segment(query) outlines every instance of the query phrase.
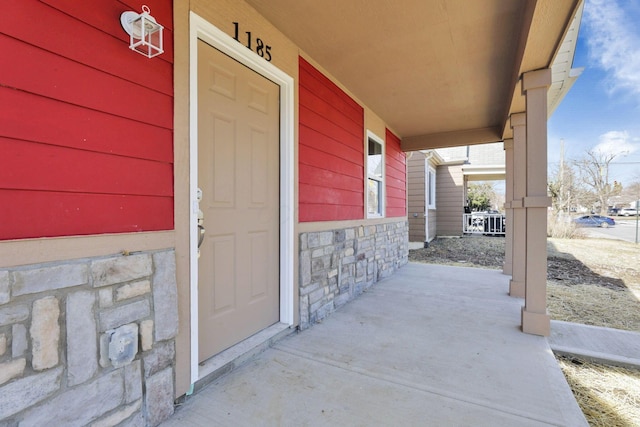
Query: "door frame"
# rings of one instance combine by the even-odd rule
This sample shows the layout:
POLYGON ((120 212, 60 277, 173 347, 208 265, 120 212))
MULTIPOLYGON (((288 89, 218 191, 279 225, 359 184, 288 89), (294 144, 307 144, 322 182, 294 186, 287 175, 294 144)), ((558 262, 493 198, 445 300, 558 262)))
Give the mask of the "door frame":
POLYGON ((198 169, 198 69, 197 40, 202 40, 261 75, 277 84, 280 88, 280 201, 279 205, 280 227, 280 260, 279 264, 280 276, 280 303, 279 314, 281 323, 292 326, 294 322, 294 111, 294 79, 244 46, 203 18, 190 11, 190 114, 189 148, 190 236, 190 360, 191 384, 195 383, 199 378, 198 370, 198 295, 197 218, 198 206, 196 196, 198 169))

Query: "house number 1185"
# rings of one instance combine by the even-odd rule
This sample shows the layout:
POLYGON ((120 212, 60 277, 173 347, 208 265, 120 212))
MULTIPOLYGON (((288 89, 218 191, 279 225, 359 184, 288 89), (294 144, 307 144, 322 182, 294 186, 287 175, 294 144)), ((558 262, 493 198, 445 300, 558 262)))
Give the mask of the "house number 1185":
POLYGON ((239 42, 245 45, 249 49, 256 52, 260 56, 267 60, 267 61, 271 61, 272 58, 270 50, 271 50, 271 46, 265 44, 261 38, 255 38, 255 41, 252 37, 252 33, 249 31, 243 32, 246 36, 246 44, 240 40, 239 22, 233 22, 234 26, 234 39, 239 42))

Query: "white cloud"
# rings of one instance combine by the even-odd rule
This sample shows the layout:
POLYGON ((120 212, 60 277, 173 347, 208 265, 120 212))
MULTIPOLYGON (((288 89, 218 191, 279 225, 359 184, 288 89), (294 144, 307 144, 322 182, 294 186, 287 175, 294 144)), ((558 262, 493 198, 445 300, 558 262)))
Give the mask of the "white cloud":
POLYGON ((640 148, 640 144, 631 142, 636 139, 630 138, 628 131, 610 131, 601 135, 600 135, 598 144, 593 148, 593 151, 598 153, 618 156, 632 153, 640 148))
POLYGON ((607 83, 611 92, 628 92, 632 95, 640 95, 640 27, 630 10, 624 11, 616 0, 588 0, 585 5, 584 14, 584 22, 587 28, 587 41, 589 48, 589 57, 610 75, 607 83))

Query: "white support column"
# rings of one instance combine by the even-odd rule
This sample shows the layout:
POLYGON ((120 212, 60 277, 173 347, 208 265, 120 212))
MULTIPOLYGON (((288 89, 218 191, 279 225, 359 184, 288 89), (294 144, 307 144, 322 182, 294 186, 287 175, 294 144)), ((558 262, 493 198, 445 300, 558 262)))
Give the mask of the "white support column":
POLYGON ((513 130, 513 196, 510 203, 513 216, 512 269, 512 278, 510 281, 509 294, 514 297, 525 298, 526 265, 526 211, 522 203, 526 193, 526 179, 527 165, 526 152, 527 146, 526 123, 526 117, 525 113, 517 113, 510 116, 510 124, 513 130))
POLYGON ((550 335, 550 319, 546 309, 547 281, 547 211, 552 202, 547 195, 547 92, 551 82, 551 69, 544 69, 524 73, 522 87, 526 97, 526 139, 527 143, 526 158, 527 165, 526 176, 526 194, 523 201, 526 212, 526 259, 525 304, 522 310, 522 331, 527 333, 545 336, 550 335))
POLYGON ((505 224, 505 259, 503 267, 503 274, 508 275, 512 275, 512 262, 513 240, 513 210, 511 207, 511 201, 513 198, 513 139, 506 139, 503 144, 505 152, 505 170, 506 174, 505 181, 505 224))

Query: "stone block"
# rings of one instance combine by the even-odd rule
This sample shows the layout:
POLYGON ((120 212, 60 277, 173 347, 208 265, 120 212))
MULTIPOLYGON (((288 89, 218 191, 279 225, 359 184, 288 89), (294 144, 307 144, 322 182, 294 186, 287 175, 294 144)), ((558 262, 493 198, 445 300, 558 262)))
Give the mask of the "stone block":
POLYGON ((345 241, 346 239, 346 231, 344 230, 337 230, 335 231, 334 232, 334 236, 333 236, 335 244, 336 243, 340 243, 345 241))
POLYGON ((173 371, 170 366, 147 379, 146 384, 146 394, 145 398, 147 418, 147 424, 153 427, 158 425, 172 415, 174 411, 173 398, 173 371))
POLYGON ((126 282, 150 276, 152 273, 152 266, 150 254, 136 254, 138 255, 120 256, 105 259, 92 261, 91 266, 91 273, 92 283, 94 287, 99 287, 126 282))
POLYGON ((125 395, 125 402, 130 403, 141 398, 142 396, 142 376, 141 361, 137 360, 132 363, 124 367, 125 395))
POLYGON ((144 377, 147 378, 153 375, 168 366, 172 365, 175 357, 175 345, 173 341, 159 343, 151 352, 144 356, 144 377))
POLYGON ((60 313, 59 302, 57 298, 51 296, 34 301, 33 305, 32 318, 30 332, 32 347, 32 366, 34 370, 41 370, 48 369, 57 365, 59 361, 58 346, 60 338, 60 327, 58 322, 60 313))
POLYGON ((148 280, 143 280, 124 285, 116 289, 116 301, 119 302, 123 300, 133 298, 147 294, 151 292, 151 282, 148 280))
POLYGON ((308 248, 311 249, 332 244, 333 240, 333 232, 329 231, 325 232, 316 232, 308 233, 308 248))
POLYGON ((158 341, 166 340, 175 337, 178 331, 178 312, 175 251, 166 251, 153 254, 153 261, 155 269, 152 280, 153 286, 153 300, 155 316, 155 340, 158 341))
POLYGON ((104 288, 100 289, 98 293, 99 305, 101 308, 105 308, 110 307, 113 305, 113 291, 111 287, 107 288, 104 288))
POLYGON ((355 238, 356 234, 356 230, 353 228, 347 228, 349 229, 345 229, 345 239, 348 240, 352 240, 355 238))
POLYGON ((313 304, 320 300, 325 296, 325 292, 324 288, 319 288, 309 294, 309 300, 310 304, 313 304))
POLYGON ((117 427, 146 427, 147 425, 142 411, 136 412, 133 416, 117 425, 119 426, 117 427))
POLYGON ((28 348, 27 331, 25 325, 21 324, 14 324, 12 327, 12 357, 16 358, 22 356, 28 348))
POLYGON ((98 367, 97 354, 97 340, 96 323, 94 314, 95 298, 95 293, 90 291, 80 291, 68 295, 66 305, 67 358, 68 378, 68 385, 73 386, 84 382, 92 378, 97 371, 98 367))
POLYGON ((335 310, 335 309, 333 301, 331 301, 318 309, 316 315, 316 321, 322 320, 335 310))
POLYGON ((300 294, 301 296, 306 295, 316 290, 320 287, 320 282, 315 282, 311 284, 300 289, 300 294))
POLYGON ((122 370, 115 370, 91 382, 69 389, 49 400, 45 404, 39 405, 26 412, 20 425, 24 427, 49 426, 63 426, 67 427, 84 426, 116 408, 123 403, 124 390, 122 370))
POLYGON ((100 335, 99 344, 99 363, 101 367, 105 368, 111 366, 111 362, 109 358, 109 341, 112 333, 105 333, 100 335))
POLYGON ((5 334, 0 334, 0 356, 2 356, 6 353, 7 349, 7 338, 5 334))
POLYGON ((153 327, 154 321, 149 319, 141 322, 140 325, 140 334, 141 350, 144 352, 152 349, 153 345, 153 327))
POLYGON ((311 258, 319 258, 325 255, 325 248, 317 248, 319 249, 314 249, 311 253, 311 258))
MULTIPOLYGON (((42 373, 25 377, 14 381, 0 388, 0 420, 5 419, 29 407, 37 404, 59 389, 63 369, 61 367, 42 373)), ((50 422, 46 422, 41 425, 52 425, 50 422)))
POLYGON ((312 267, 311 269, 312 273, 315 273, 323 271, 327 269, 330 265, 330 257, 326 256, 325 257, 312 259, 312 267))
POLYGON ((309 308, 309 312, 312 319, 313 322, 316 317, 317 317, 317 313, 320 308, 324 305, 326 304, 326 300, 322 299, 310 304, 309 308))
POLYGON ((116 306, 102 311, 99 316, 100 320, 100 331, 104 331, 118 327, 128 323, 138 321, 147 317, 151 314, 151 311, 149 301, 145 299, 124 305, 116 306))
POLYGON ((6 271, 0 271, 0 305, 10 302, 9 279, 9 272, 5 270, 6 271))
POLYGON ((64 264, 58 265, 26 270, 13 271, 14 282, 12 286, 12 295, 14 296, 37 293, 76 286, 88 283, 88 266, 85 264, 64 264))
POLYGON ((11 360, 5 363, 0 363, 0 385, 1 385, 12 379, 22 375, 24 371, 26 364, 26 359, 22 358, 11 360))
POLYGON ((139 346, 138 338, 139 334, 137 323, 131 323, 119 327, 113 330, 107 332, 107 334, 111 333, 109 340, 109 359, 112 365, 117 368, 128 365, 133 361, 138 352, 139 346))
POLYGON ((339 295, 335 298, 333 302, 336 308, 337 308, 345 304, 349 301, 350 297, 349 293, 344 293, 339 295))
POLYGON ((141 399, 131 404, 126 406, 121 409, 92 423, 90 427, 114 427, 118 425, 123 421, 130 417, 135 413, 139 411, 142 405, 142 401, 141 399))
POLYGON ((299 273, 300 277, 300 282, 301 286, 307 286, 311 281, 311 257, 310 252, 305 250, 301 252, 299 257, 300 269, 299 273))
POLYGON ((309 308, 308 297, 305 296, 300 298, 300 309, 299 307, 300 318, 299 322, 300 324, 299 329, 303 330, 307 328, 309 323, 309 308))
POLYGON ((8 325, 24 321, 29 317, 30 312, 28 306, 24 305, 11 305, 4 308, 0 309, 0 326, 8 325))
POLYGON ((300 246, 299 250, 303 251, 307 249, 308 249, 308 235, 305 233, 301 233, 299 238, 300 246))

